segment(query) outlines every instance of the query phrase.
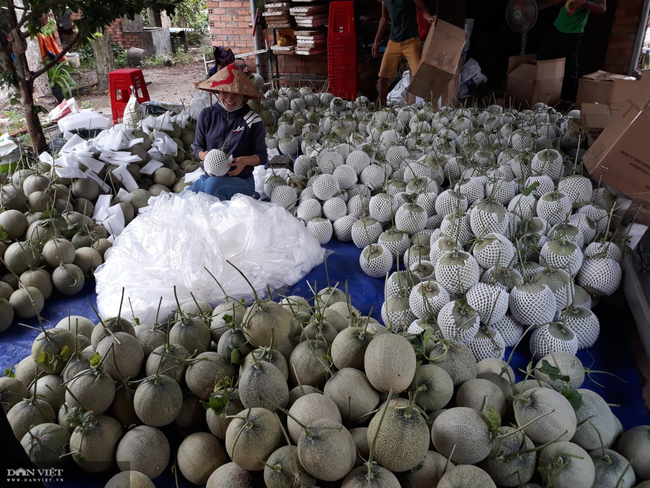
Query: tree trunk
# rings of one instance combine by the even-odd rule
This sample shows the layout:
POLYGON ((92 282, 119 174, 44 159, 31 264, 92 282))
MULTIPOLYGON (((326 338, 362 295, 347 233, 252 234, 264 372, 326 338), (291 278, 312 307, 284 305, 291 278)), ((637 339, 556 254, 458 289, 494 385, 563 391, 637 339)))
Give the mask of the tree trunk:
POLYGON ((39 118, 34 106, 33 91, 33 83, 19 77, 18 83, 21 102, 27 128, 34 151, 38 153, 46 149, 47 144, 39 118))
POLYGON ((15 54, 15 63, 11 59, 11 51, 7 49, 0 49, 0 63, 13 79, 17 87, 24 116, 33 149, 38 152, 46 148, 46 142, 42 127, 34 106, 34 100, 32 92, 33 88, 33 80, 29 79, 24 75, 27 65, 27 58, 24 52, 20 54, 15 54))
POLYGON ((93 51, 95 58, 99 92, 106 92, 109 88, 109 78, 108 74, 115 69, 114 59, 109 36, 105 34, 95 38, 92 42, 93 51))

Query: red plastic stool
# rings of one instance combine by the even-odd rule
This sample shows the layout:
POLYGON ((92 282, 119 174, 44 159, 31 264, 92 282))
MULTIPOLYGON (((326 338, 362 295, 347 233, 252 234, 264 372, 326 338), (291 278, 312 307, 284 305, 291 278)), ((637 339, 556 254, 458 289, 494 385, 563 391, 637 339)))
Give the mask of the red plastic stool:
POLYGON ((119 120, 123 118, 124 111, 131 94, 131 85, 135 88, 136 95, 139 103, 150 100, 145 80, 141 69, 119 69, 109 73, 109 86, 113 123, 117 124, 119 120))

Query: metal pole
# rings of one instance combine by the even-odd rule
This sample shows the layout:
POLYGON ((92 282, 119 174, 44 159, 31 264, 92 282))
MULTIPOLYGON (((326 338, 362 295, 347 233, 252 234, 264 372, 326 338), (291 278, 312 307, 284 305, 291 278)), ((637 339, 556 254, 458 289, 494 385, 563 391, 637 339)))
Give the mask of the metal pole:
POLYGON ((644 40, 650 13, 650 0, 644 0, 638 27, 636 39, 628 71, 628 75, 635 76, 644 40))
MULTIPOLYGON (((261 29, 258 24, 255 31, 254 40, 254 50, 258 51, 263 49, 261 39, 261 29)), ((261 54, 255 54, 256 64, 256 70, 257 74, 262 75, 262 68, 263 60, 261 54)), ((254 26, 256 25, 256 8, 255 0, 250 0, 251 18, 252 20, 251 25, 254 26)))

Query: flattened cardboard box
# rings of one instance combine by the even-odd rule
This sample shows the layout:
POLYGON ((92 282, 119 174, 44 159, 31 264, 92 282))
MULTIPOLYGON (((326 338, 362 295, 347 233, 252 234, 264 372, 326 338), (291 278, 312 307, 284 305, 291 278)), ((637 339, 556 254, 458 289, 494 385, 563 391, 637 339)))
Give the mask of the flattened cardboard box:
POLYGON ((633 199, 641 202, 650 203, 650 146, 648 139, 650 132, 650 75, 641 79, 638 86, 625 106, 596 140, 583 157, 583 161, 589 172, 596 180, 600 180, 633 199))
POLYGON ((513 56, 509 60, 506 96, 506 100, 517 106, 529 107, 538 102, 543 102, 549 105, 554 105, 560 101, 565 62, 565 58, 538 61, 536 55, 513 56))
POLYGON ((449 23, 439 20, 430 29, 423 47, 420 65, 407 90, 411 93, 431 102, 436 101, 441 96, 445 95, 459 70, 459 63, 466 36, 466 31, 449 23))

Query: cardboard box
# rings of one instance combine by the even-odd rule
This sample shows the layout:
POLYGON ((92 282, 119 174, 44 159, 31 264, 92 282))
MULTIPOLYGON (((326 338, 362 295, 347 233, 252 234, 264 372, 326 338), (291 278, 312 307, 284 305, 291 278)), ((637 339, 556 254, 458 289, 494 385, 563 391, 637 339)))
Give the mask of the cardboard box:
POLYGON ((637 82, 636 78, 603 71, 598 71, 580 77, 578 92, 576 101, 576 105, 579 109, 584 103, 615 104, 619 105, 623 103, 629 98, 629 95, 636 87, 637 82))
POLYGON ((431 102, 435 102, 440 97, 448 94, 449 86, 459 74, 461 56, 466 37, 465 30, 443 21, 438 20, 430 29, 422 50, 422 55, 419 67, 407 90, 411 93, 431 102))
POLYGON ((538 61, 536 55, 522 55, 509 58, 508 74, 506 94, 506 101, 516 106, 529 107, 538 102, 554 105, 560 101, 562 84, 564 75, 565 58, 538 61))
POLYGON ((583 129, 595 139, 599 136, 602 131, 607 127, 614 117, 610 105, 606 104, 592 103, 585 103, 582 105, 581 116, 581 124, 583 129))
POLYGON ((583 157, 583 161, 590 174, 597 180, 604 182, 620 192, 637 201, 646 204, 650 204, 650 145, 647 137, 650 132, 650 76, 645 76, 639 82, 621 111, 611 121, 607 127, 595 141, 583 157))

